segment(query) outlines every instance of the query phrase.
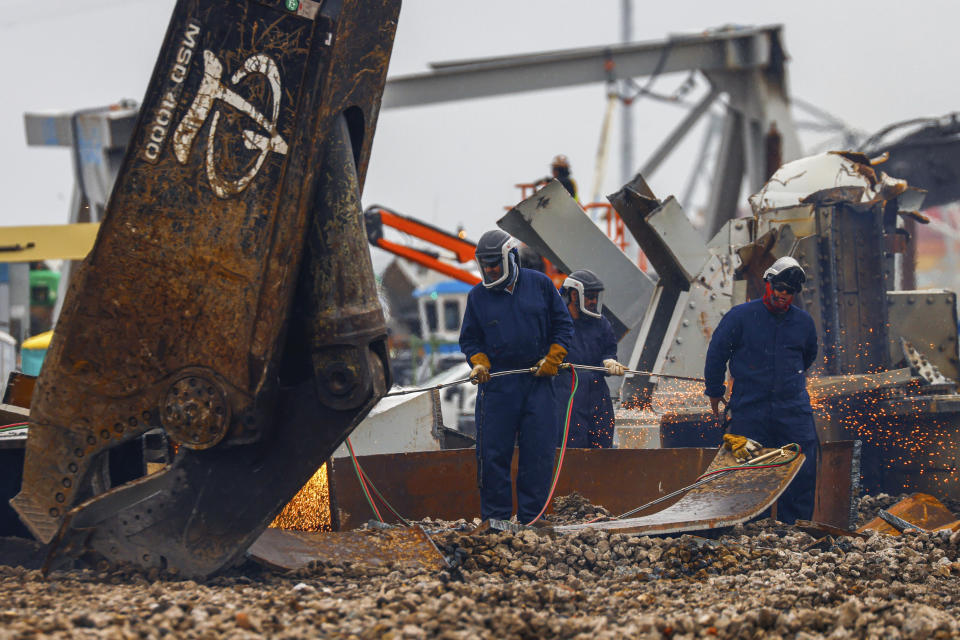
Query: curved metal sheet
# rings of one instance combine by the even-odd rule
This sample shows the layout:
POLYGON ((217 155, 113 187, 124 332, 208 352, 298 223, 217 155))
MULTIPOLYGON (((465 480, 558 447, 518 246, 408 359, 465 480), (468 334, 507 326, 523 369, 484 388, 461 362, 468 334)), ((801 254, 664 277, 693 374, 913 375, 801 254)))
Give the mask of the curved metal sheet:
MULTIPOLYGON (((653 514, 636 518, 586 524, 555 527, 557 532, 574 532, 588 527, 610 531, 648 535, 658 535, 680 532, 704 530, 733 525, 753 518, 771 506, 787 487, 799 470, 805 458, 802 454, 789 463, 778 467, 737 471, 717 475, 715 480, 689 491, 677 503, 653 514)), ((732 454, 721 448, 708 468, 708 472, 740 464, 732 454)), ((765 449, 763 453, 773 450, 765 449)))

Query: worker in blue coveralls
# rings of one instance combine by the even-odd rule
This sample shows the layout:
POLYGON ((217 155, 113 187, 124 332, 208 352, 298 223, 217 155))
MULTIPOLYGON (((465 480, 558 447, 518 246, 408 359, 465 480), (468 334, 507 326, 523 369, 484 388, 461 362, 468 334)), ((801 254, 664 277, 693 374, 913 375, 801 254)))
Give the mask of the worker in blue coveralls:
MULTIPOLYGON (((613 442, 614 426, 614 413, 605 375, 623 375, 626 368, 616 360, 617 341, 610 323, 602 314, 603 282, 590 270, 579 270, 569 274, 563 283, 561 293, 574 323, 574 337, 567 354, 566 362, 604 368, 606 372, 583 370, 576 370, 578 380, 576 393, 574 397, 566 443, 568 447, 583 448, 610 448, 613 442)), ((562 440, 573 375, 569 369, 563 369, 554 380, 555 393, 561 417, 559 435, 562 440)))
POLYGON ((471 377, 479 386, 475 408, 478 468, 482 518, 508 520, 513 514, 511 466, 516 441, 519 448, 517 484, 517 519, 520 524, 529 524, 539 515, 547 500, 552 476, 559 419, 550 379, 557 374, 573 338, 573 323, 552 281, 545 274, 519 267, 518 242, 503 231, 493 230, 481 235, 475 254, 484 279, 469 292, 460 337, 461 350, 473 366, 471 377), (536 372, 492 377, 490 373, 530 368, 536 372))
POLYGON ((801 291, 806 275, 797 261, 790 257, 782 257, 764 272, 765 292, 762 298, 735 306, 722 318, 711 339, 707 352, 705 367, 706 393, 716 416, 725 391, 724 380, 728 362, 734 386, 729 401, 730 420, 729 432, 755 440, 769 448, 797 442, 806 458, 800 471, 778 502, 777 518, 787 524, 799 519, 810 519, 813 513, 819 445, 804 373, 814 362, 817 352, 817 335, 813 320, 808 313, 791 304, 795 295, 801 291))

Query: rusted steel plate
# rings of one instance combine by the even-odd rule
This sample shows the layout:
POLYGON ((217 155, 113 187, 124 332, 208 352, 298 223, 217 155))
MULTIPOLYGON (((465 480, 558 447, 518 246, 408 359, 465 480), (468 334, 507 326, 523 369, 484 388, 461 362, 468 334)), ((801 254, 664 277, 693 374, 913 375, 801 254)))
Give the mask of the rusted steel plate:
MULTIPOLYGON (((717 452, 712 448, 674 448, 670 449, 567 449, 555 496, 567 495, 576 490, 593 504, 602 506, 614 513, 622 513, 670 493, 693 482, 706 468, 717 452)), ((365 472, 395 509, 408 519, 437 518, 448 520, 479 517, 479 493, 476 483, 476 461, 474 448, 454 450, 362 456, 357 458, 365 472)), ((859 467, 854 458, 854 441, 826 443, 822 446, 814 521, 845 529, 852 526, 851 498, 857 490, 859 467)), ((349 459, 335 459, 330 478, 334 527, 341 530, 356 528, 374 516, 363 495, 349 459)), ((675 503, 679 497, 639 512, 641 516, 675 503)), ((511 472, 516 475, 516 457, 511 472)))
MULTIPOLYGON (((673 505, 647 516, 603 522, 555 527, 557 532, 573 532, 588 527, 620 532, 654 535, 703 530, 732 525, 743 522, 760 514, 774 503, 799 470, 804 458, 801 454, 790 463, 777 467, 733 472, 717 476, 715 480, 687 492, 673 505)), ((724 449, 719 449, 707 472, 739 464, 732 454, 724 449)))
POLYGON ((8 378, 3 394, 2 403, 19 407, 29 409, 36 381, 36 377, 18 372, 11 372, 8 378))
POLYGON ((822 442, 818 461, 817 484, 813 521, 848 531, 856 526, 857 514, 855 497, 859 491, 860 461, 860 441, 849 441, 822 442))
POLYGON ((799 529, 818 539, 827 536, 839 537, 844 536, 866 538, 870 536, 856 531, 829 525, 821 522, 798 519, 794 525, 799 529))
MULTIPOLYGON (((704 470, 715 455, 715 449, 680 448, 676 449, 567 449, 555 496, 562 496, 577 491, 595 505, 602 505, 616 514, 665 495, 691 482, 704 470)), ((447 520, 478 517, 480 512, 479 495, 476 479, 476 456, 474 448, 455 450, 362 456, 358 458, 363 469, 383 495, 400 514, 409 519, 436 518, 447 520)), ((349 459, 335 459, 331 476, 331 492, 340 530, 354 529, 374 516, 365 500, 349 459)), ((511 471, 516 475, 516 456, 511 471)))
MULTIPOLYGON (((932 495, 921 493, 915 493, 892 506, 887 511, 897 518, 921 529, 930 531, 941 530, 960 530, 960 520, 937 499, 932 495)), ((892 524, 878 516, 857 530, 858 532, 871 531, 896 536, 901 534, 900 530, 892 524)))
POLYGON ((313 561, 332 562, 349 562, 380 566, 396 563, 407 565, 417 565, 425 569, 438 571, 447 566, 446 561, 433 542, 418 525, 408 528, 339 532, 299 532, 272 528, 266 530, 248 550, 248 555, 253 559, 269 567, 282 570, 293 570, 306 567, 313 561))
POLYGON ((86 547, 114 562, 180 570, 181 575, 205 576, 239 557, 390 386, 385 323, 363 229, 360 201, 400 6, 399 0, 350 0, 328 3, 269 0, 178 0, 95 246, 72 281, 33 399, 22 487, 13 505, 38 540, 62 542, 61 549, 86 547), (97 479, 103 453, 160 426, 180 447, 169 469, 107 491, 97 479))

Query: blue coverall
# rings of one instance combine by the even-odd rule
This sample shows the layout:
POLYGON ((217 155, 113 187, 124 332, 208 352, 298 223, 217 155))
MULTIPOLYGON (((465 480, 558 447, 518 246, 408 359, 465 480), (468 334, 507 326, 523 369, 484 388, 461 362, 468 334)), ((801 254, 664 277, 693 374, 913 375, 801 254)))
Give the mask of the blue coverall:
MULTIPOLYGON (((614 411, 604 373, 577 369, 578 384, 571 415, 566 446, 578 448, 611 448, 613 439, 614 427, 614 411)), ((568 363, 603 367, 604 359, 617 359, 617 341, 609 321, 605 318, 593 318, 584 314, 573 321, 574 337, 565 359, 568 363)), ((569 400, 572 374, 565 368, 553 379, 560 418, 559 440, 562 444, 563 429, 569 400)))
MULTIPOLYGON (((475 408, 477 435, 478 478, 480 489, 482 519, 509 519, 513 512, 511 481, 511 464, 515 441, 519 447, 517 486, 517 518, 522 525, 530 522, 539 514, 547 499, 552 474, 559 418, 550 377, 536 377, 530 373, 497 377, 479 385, 475 408)), ((568 312, 551 280, 541 272, 521 268, 512 293, 502 289, 487 289, 480 283, 469 292, 460 337, 460 347, 468 360, 478 353, 485 353, 491 362, 491 372, 534 367, 548 352, 550 345, 556 343, 568 349, 573 337, 573 324, 568 312)))
POLYGON ((805 373, 815 360, 818 346, 815 325, 809 313, 793 306, 780 315, 768 311, 761 298, 733 307, 720 321, 710 341, 705 364, 706 396, 723 398, 725 373, 728 361, 734 383, 729 405, 731 420, 728 432, 752 438, 768 448, 794 442, 799 444, 806 459, 795 479, 779 499, 777 517, 783 522, 792 523, 797 519, 810 519, 813 513, 819 444, 806 385, 805 373))

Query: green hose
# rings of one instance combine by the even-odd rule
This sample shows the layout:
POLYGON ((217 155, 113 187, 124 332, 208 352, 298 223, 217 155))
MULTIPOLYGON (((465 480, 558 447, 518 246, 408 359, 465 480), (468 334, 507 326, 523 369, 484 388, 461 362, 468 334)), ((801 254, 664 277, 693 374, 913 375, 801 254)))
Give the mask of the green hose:
POLYGON ((578 387, 578 377, 574 368, 570 368, 572 376, 571 387, 571 391, 567 409, 560 455, 556 465, 551 485, 551 488, 546 501, 540 512, 527 526, 532 525, 540 519, 548 507, 551 501, 556 487, 563 462, 566 449, 573 404, 576 391, 578 387))

